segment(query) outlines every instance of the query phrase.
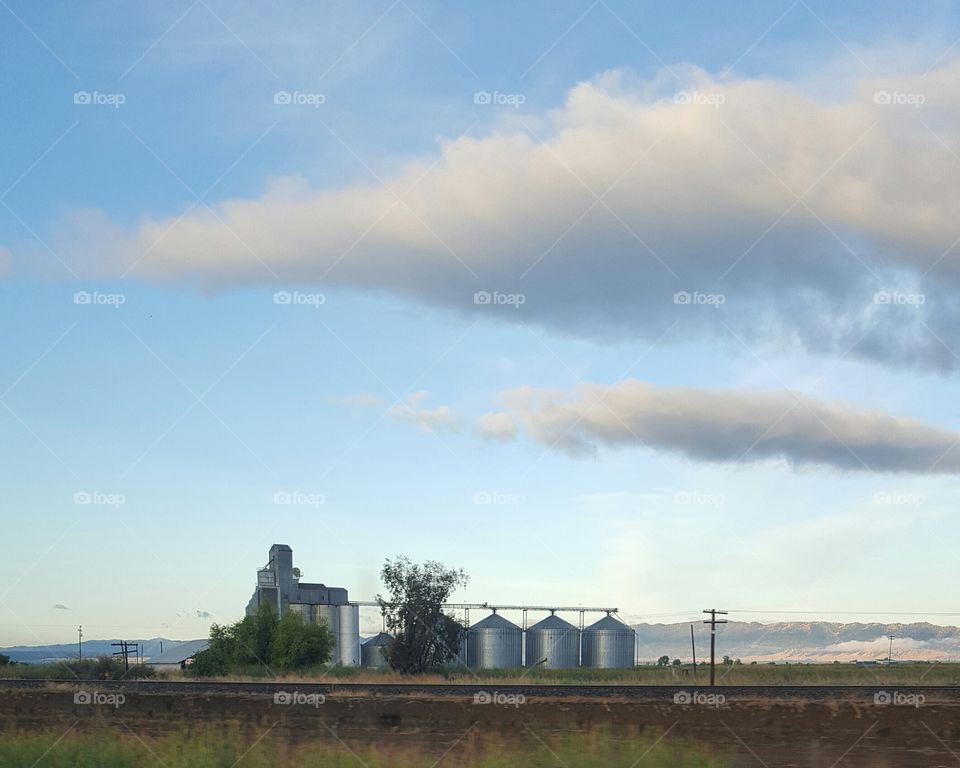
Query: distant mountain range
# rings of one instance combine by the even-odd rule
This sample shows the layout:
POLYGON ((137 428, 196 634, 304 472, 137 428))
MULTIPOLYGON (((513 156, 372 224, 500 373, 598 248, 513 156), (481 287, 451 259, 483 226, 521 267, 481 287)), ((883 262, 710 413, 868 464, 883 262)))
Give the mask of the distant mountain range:
MULTIPOLYGON (((0 649, 0 653, 8 656, 14 661, 25 663, 45 663, 78 658, 78 646, 75 642, 67 644, 55 644, 47 646, 18 646, 0 649)), ((187 641, 162 638, 154 638, 147 640, 127 641, 140 643, 141 653, 144 657, 158 656, 163 651, 168 651, 187 641)), ((108 656, 120 649, 110 644, 121 641, 113 638, 113 640, 83 640, 83 657, 108 656)))
MULTIPOLYGON (((731 621, 717 629, 717 655, 740 659, 745 663, 779 661, 822 663, 886 660, 890 647, 889 635, 894 635, 892 657, 894 661, 960 661, 960 628, 922 623, 901 624, 806 622, 790 622, 766 624, 731 621)), ((676 624, 636 624, 638 656, 641 663, 652 661, 664 655, 687 662, 691 659, 690 623, 676 624)), ((698 662, 709 656, 709 627, 697 621, 694 625, 698 662)))
MULTIPOLYGON (((731 621, 717 628, 717 658, 727 655, 745 662, 797 662, 820 663, 886 660, 890 645, 889 635, 894 635, 893 656, 894 661, 960 661, 960 628, 922 623, 903 624, 806 622, 788 622, 768 624, 731 621)), ((664 655, 687 662, 691 659, 690 623, 673 624, 635 624, 639 662, 650 663, 664 655)), ((77 657, 77 644, 73 643, 47 646, 23 646, 0 648, 0 652, 19 662, 40 663, 77 657)), ((144 657, 158 656, 162 650, 169 651, 186 641, 163 638, 139 640, 144 657)), ((118 640, 84 640, 82 654, 86 657, 109 655, 118 649, 110 645, 118 640)), ((709 655, 709 628, 700 622, 694 622, 698 662, 709 655)))

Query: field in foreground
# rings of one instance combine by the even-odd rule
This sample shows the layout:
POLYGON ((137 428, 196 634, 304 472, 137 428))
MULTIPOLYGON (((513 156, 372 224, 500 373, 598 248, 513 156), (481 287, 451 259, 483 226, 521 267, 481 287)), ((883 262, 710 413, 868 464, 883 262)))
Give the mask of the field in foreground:
POLYGON ((620 687, 588 688, 481 686, 383 686, 255 684, 195 684, 176 682, 42 683, 0 685, 0 768, 37 765, 102 767, 155 764, 169 766, 231 766, 242 756, 239 766, 444 766, 607 766, 775 766, 813 768, 907 768, 951 764, 960 749, 960 691, 956 688, 873 689, 867 688, 673 688, 651 686, 639 690, 620 687))
MULTIPOLYGON (((208 732, 152 738, 111 730, 93 734, 80 735, 52 732, 30 735, 0 735, 0 767, 26 767, 41 764, 49 768, 139 768, 150 763, 171 768, 232 768, 238 764, 248 768, 352 768, 361 765, 371 768, 422 768, 439 763, 434 755, 412 747, 367 747, 342 743, 292 744, 272 738, 268 731, 257 741, 236 733, 208 732)), ((640 758, 648 768, 723 768, 731 764, 701 748, 686 744, 657 742, 662 734, 624 739, 600 732, 542 739, 532 737, 524 743, 508 743, 469 732, 452 745, 439 762, 475 768, 512 768, 516 766, 588 768, 635 764, 640 758)))

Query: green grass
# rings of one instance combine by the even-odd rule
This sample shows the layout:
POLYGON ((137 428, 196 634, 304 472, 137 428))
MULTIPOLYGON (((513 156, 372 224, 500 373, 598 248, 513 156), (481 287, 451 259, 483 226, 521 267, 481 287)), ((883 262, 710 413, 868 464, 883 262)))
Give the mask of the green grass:
MULTIPOLYGON (((525 669, 479 671, 475 674, 462 667, 450 668, 445 675, 403 676, 388 670, 326 666, 318 665, 302 671, 281 676, 282 681, 305 681, 376 683, 552 684, 588 684, 703 685, 708 681, 709 669, 699 664, 695 678, 690 664, 676 667, 642 666, 627 670, 606 670, 583 668, 565 670, 525 669)), ((735 685, 960 685, 960 663, 922 663, 885 666, 870 666, 847 664, 794 664, 717 666, 717 684, 735 685)), ((10 665, 0 668, 0 678, 73 679, 75 675, 82 680, 117 679, 124 677, 122 664, 114 660, 85 659, 81 662, 74 661, 47 665, 10 665)), ((240 674, 217 679, 234 680, 272 680, 275 676, 266 669, 252 667, 240 674)), ((156 675, 150 667, 132 668, 125 678, 156 677, 163 679, 183 679, 179 671, 156 675)))
MULTIPOLYGON (((208 733, 158 738, 138 737, 115 730, 97 734, 69 734, 58 741, 59 733, 0 736, 0 768, 24 768, 38 764, 48 768, 141 768, 145 765, 163 765, 167 768, 278 768, 355 768, 362 763, 370 768, 421 768, 434 764, 448 745, 439 745, 431 752, 414 748, 374 749, 325 741, 294 746, 277 738, 242 737, 236 733, 208 733)), ((612 765, 631 765, 644 755, 642 764, 647 768, 725 768, 730 764, 700 747, 670 739, 671 744, 657 743, 658 733, 635 738, 614 738, 602 731, 583 734, 553 738, 546 736, 514 739, 507 743, 474 735, 455 744, 440 765, 474 768, 554 767, 561 764, 573 768, 605 768, 612 765)))

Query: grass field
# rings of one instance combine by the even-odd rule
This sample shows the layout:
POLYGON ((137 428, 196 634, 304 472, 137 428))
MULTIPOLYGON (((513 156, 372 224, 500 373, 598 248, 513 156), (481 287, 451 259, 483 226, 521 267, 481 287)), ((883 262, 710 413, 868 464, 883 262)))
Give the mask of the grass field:
MULTIPOLYGON (((141 768, 145 765, 161 765, 167 768, 267 768, 354 768, 360 764, 372 768, 422 768, 438 763, 439 755, 414 749, 366 749, 334 743, 293 746, 273 740, 269 734, 263 739, 211 732, 157 739, 142 738, 115 730, 93 735, 49 733, 30 735, 0 735, 0 768, 42 765, 46 768, 141 768)), ((642 757, 645 768, 723 768, 729 764, 697 747, 673 741, 670 745, 659 743, 654 735, 636 739, 615 739, 602 732, 593 734, 541 740, 533 736, 523 742, 506 745, 491 739, 467 737, 452 745, 439 764, 477 768, 512 768, 516 766, 586 768, 634 764, 642 757)))
MULTIPOLYGON (((508 684, 591 684, 702 685, 709 680, 709 668, 699 664, 695 674, 690 664, 679 667, 640 666, 627 670, 604 670, 584 668, 561 670, 532 669, 471 671, 465 668, 453 668, 445 675, 403 676, 390 671, 321 666, 293 675, 280 676, 282 680, 371 683, 452 683, 475 684, 491 683, 508 684)), ((793 664, 717 666, 717 685, 960 685, 960 663, 918 663, 886 666, 874 666, 847 664, 793 664)), ((94 660, 86 660, 81 664, 74 662, 44 665, 10 665, 0 669, 0 678, 63 679, 133 679, 144 677, 175 680, 187 678, 180 672, 156 674, 148 667, 124 671, 120 664, 99 664, 94 660)), ((251 669, 247 675, 217 678, 236 681, 274 679, 274 675, 265 669, 251 669)))

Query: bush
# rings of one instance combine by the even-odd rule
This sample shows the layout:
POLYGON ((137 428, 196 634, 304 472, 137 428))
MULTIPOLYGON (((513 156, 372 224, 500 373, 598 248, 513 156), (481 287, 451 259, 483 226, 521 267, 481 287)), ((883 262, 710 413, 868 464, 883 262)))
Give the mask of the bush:
POLYGON ((192 664, 187 668, 191 675, 199 677, 221 676, 231 674, 254 675, 273 672, 273 668, 284 671, 298 671, 310 666, 329 661, 334 645, 334 638, 326 624, 307 624, 300 614, 289 612, 280 620, 270 604, 262 604, 255 615, 245 617, 232 625, 222 626, 215 624, 211 627, 209 647, 195 656, 192 664))

